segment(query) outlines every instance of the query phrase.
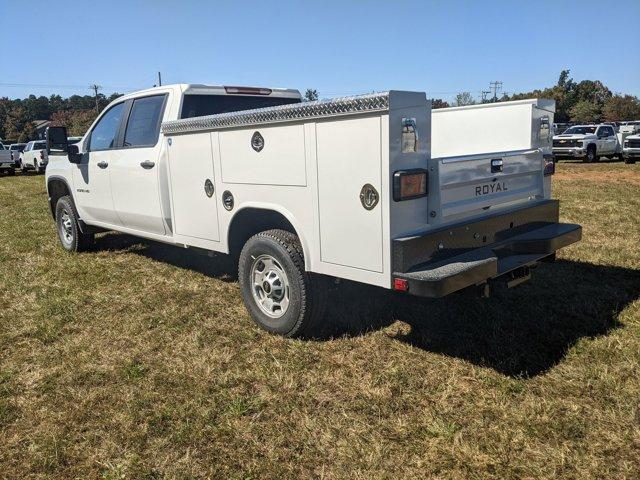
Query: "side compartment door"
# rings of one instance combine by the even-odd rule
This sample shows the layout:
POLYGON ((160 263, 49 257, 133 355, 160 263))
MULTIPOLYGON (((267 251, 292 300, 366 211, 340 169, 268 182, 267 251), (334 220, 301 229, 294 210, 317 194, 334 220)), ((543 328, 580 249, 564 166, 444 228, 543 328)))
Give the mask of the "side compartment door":
POLYGON ((101 117, 92 129, 86 143, 86 149, 80 164, 72 165, 73 173, 74 200, 81 216, 86 221, 103 223, 111 225, 121 225, 115 212, 111 194, 111 184, 109 170, 114 149, 117 145, 117 138, 124 112, 125 103, 123 102, 110 107, 101 117))
POLYGON ((383 272, 382 213, 382 202, 386 200, 381 188, 382 149, 381 144, 381 117, 370 117, 316 123, 316 133, 321 261, 376 272, 383 272), (367 201, 371 200, 371 194, 377 193, 377 203, 371 208, 365 208, 360 197, 362 191, 369 196, 367 201))
POLYGON ((160 157, 161 142, 159 140, 159 132, 168 94, 160 94, 151 96, 136 98, 128 102, 125 113, 124 127, 121 131, 121 147, 114 151, 110 167, 111 184, 114 206, 123 226, 143 232, 164 235, 165 230, 160 197, 158 164, 160 157))
POLYGON ((196 239, 191 245, 206 247, 198 240, 207 241, 219 241, 219 232, 217 206, 221 192, 215 190, 214 166, 212 152, 211 133, 203 133, 183 135, 175 135, 169 138, 171 142, 168 151, 175 234, 196 239))

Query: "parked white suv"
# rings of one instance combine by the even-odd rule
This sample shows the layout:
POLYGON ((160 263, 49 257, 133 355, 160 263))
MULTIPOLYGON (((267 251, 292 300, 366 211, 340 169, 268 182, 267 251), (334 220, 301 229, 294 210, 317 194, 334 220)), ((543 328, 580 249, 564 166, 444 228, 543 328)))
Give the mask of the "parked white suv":
POLYGON ((38 173, 43 173, 48 163, 48 157, 46 149, 46 141, 42 140, 42 141, 29 141, 20 156, 20 167, 23 174, 30 170, 34 170, 38 173))
POLYGON ((613 126, 603 124, 601 125, 577 125, 569 128, 561 134, 553 136, 553 154, 556 159, 567 158, 580 158, 585 162, 597 162, 601 156, 606 156, 612 158, 617 155, 621 158, 622 154, 620 145, 613 126))

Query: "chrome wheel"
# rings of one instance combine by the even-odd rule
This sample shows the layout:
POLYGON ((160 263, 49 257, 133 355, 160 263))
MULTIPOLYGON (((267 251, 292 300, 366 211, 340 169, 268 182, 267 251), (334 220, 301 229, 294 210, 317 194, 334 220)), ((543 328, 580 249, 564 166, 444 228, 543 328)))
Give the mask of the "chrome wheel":
POLYGON ((65 243, 70 244, 73 242, 73 230, 72 221, 70 216, 67 210, 63 210, 61 217, 60 226, 60 231, 62 239, 65 243))
POLYGON ((253 297, 257 304, 265 314, 272 318, 278 318, 284 315, 288 308, 290 301, 289 282, 284 269, 274 257, 264 254, 254 259, 251 268, 253 283, 252 293, 253 297))

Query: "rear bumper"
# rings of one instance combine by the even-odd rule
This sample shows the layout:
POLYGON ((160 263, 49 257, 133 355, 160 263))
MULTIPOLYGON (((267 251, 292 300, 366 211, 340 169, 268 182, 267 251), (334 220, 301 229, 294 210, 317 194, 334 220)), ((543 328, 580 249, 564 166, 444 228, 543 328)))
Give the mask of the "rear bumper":
POLYGON ((491 279, 528 272, 528 267, 553 254, 559 249, 581 240, 581 225, 558 223, 558 201, 549 200, 535 206, 495 215, 478 221, 465 223, 421 235, 394 240, 394 278, 405 280, 410 294, 427 297, 441 297, 470 286, 482 284, 491 279))

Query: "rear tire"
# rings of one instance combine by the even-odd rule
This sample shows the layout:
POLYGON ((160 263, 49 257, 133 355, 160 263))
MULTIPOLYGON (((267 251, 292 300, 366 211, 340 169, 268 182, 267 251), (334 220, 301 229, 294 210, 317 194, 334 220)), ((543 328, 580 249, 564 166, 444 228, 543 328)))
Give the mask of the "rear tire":
POLYGON ((67 196, 63 196, 57 201, 56 208, 56 223, 58 234, 62 247, 69 252, 79 252, 88 250, 94 244, 94 235, 82 233, 79 226, 79 218, 71 197, 67 196))
POLYGON ((323 315, 326 305, 327 283, 322 277, 305 271, 303 251, 298 237, 293 233, 283 230, 275 229, 258 233, 249 239, 244 246, 240 255, 238 270, 238 276, 244 302, 253 320, 264 330, 290 338, 312 337, 323 315))

